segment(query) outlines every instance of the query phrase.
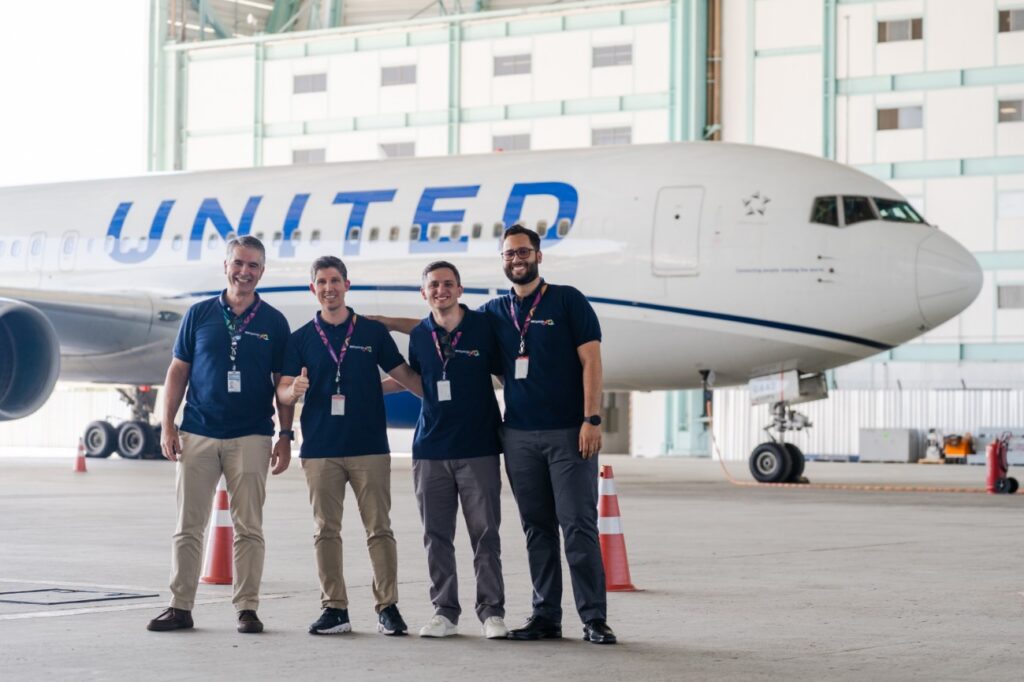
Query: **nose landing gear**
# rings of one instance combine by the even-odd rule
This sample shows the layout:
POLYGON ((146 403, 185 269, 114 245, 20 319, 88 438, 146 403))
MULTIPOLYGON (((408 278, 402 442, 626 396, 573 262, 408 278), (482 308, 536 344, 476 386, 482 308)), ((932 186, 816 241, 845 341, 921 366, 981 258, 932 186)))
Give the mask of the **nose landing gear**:
POLYGON ((805 459, 801 450, 796 445, 782 441, 786 431, 799 431, 812 425, 807 416, 790 408, 787 401, 779 401, 772 404, 772 423, 763 427, 771 440, 760 444, 752 451, 749 461, 749 468, 754 479, 763 483, 806 483, 807 479, 803 477, 805 459), (778 439, 772 433, 773 429, 779 433, 778 439))

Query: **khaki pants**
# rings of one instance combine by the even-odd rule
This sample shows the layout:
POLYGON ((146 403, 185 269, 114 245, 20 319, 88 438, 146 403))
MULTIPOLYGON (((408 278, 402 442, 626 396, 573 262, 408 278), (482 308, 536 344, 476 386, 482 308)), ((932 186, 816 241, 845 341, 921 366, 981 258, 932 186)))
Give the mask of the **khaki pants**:
POLYGON ((173 539, 170 607, 192 611, 202 567, 204 533, 211 514, 214 493, 222 472, 226 480, 234 531, 233 557, 234 571, 233 603, 237 611, 258 609, 260 585, 264 563, 265 547, 262 531, 262 514, 265 497, 265 488, 272 448, 270 436, 255 435, 232 439, 217 439, 181 432, 182 452, 178 461, 176 478, 178 521, 173 539))
POLYGON ((369 554, 374 575, 373 592, 377 612, 397 602, 397 556, 395 539, 390 526, 390 454, 328 458, 302 458, 301 463, 307 479, 316 526, 314 547, 322 594, 322 606, 343 609, 349 608, 343 573, 343 555, 341 526, 346 484, 351 484, 366 534, 369 554))

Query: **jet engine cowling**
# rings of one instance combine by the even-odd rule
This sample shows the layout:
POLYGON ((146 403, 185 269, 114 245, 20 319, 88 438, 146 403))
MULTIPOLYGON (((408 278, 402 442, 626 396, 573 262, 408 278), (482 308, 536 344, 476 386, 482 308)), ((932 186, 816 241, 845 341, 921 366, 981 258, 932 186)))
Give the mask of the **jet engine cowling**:
POLYGON ((60 371, 60 346, 54 328, 45 315, 33 306, 14 300, 0 298, 0 421, 14 420, 30 415, 44 404, 52 392, 60 371))

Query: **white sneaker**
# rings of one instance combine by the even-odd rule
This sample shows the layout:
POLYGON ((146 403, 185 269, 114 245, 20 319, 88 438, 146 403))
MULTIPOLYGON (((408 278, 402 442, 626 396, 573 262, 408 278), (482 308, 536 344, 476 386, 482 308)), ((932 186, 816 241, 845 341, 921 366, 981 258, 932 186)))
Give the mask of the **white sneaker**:
POLYGON ((425 626, 420 629, 419 634, 420 637, 440 638, 458 634, 457 625, 453 623, 446 617, 439 615, 434 615, 425 626))
POLYGON ((483 628, 484 634, 487 639, 506 639, 508 630, 502 618, 497 616, 491 616, 486 619, 483 624, 483 628))

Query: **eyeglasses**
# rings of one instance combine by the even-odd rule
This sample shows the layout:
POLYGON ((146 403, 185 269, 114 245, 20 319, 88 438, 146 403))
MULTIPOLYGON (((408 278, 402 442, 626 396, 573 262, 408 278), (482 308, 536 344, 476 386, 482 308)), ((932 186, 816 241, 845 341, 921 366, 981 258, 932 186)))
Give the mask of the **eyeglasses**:
POLYGON ((510 261, 517 256, 522 260, 526 260, 535 249, 528 247, 521 247, 516 249, 510 249, 502 252, 502 256, 505 261, 510 261))

